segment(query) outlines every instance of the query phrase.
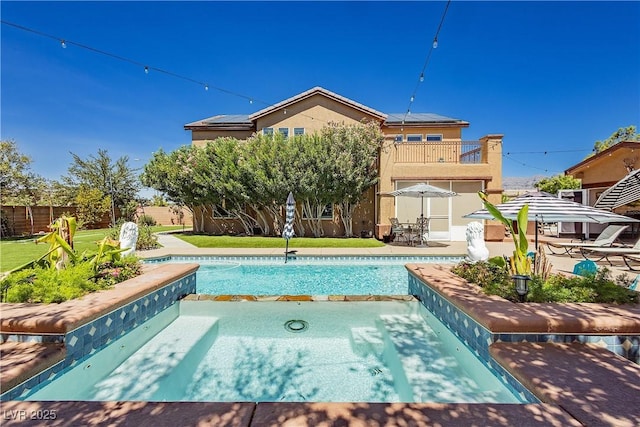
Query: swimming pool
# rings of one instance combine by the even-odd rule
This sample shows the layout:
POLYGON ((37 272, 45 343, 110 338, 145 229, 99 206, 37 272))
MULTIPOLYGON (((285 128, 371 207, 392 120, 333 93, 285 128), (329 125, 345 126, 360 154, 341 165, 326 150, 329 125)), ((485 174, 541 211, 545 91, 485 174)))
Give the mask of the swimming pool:
POLYGON ((24 400, 74 400, 225 401, 428 402, 481 402, 522 403, 521 399, 499 379, 453 334, 418 302, 239 302, 181 301, 89 357, 51 382, 25 396, 24 400))
POLYGON ((421 257, 340 256, 314 257, 300 256, 285 263, 283 257, 255 257, 173 257, 169 262, 199 262, 201 266, 197 273, 197 292, 201 294, 246 295, 330 295, 334 294, 351 295, 404 295, 408 294, 406 263, 412 262, 451 263, 458 262, 462 258, 455 256, 421 257))

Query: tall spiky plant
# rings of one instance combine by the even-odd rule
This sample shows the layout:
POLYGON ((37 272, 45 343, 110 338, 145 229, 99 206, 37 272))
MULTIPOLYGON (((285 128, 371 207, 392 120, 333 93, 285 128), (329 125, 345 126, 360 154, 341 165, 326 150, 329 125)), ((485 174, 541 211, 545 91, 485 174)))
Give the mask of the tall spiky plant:
POLYGON ((495 206, 489 202, 486 194, 479 192, 478 194, 483 202, 484 206, 495 219, 503 223, 509 230, 513 240, 515 248, 511 257, 509 257, 509 266, 512 274, 531 276, 532 270, 531 259, 527 256, 528 252, 528 241, 526 237, 526 231, 528 219, 528 205, 524 205, 518 213, 517 217, 518 229, 516 233, 513 227, 512 221, 504 217, 500 211, 495 206))

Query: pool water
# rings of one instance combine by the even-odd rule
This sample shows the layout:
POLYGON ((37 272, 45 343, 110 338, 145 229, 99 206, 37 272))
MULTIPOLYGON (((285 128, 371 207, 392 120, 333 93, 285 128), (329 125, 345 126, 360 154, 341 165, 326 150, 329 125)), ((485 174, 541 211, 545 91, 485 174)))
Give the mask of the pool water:
POLYGON ((302 256, 284 263, 283 257, 273 258, 268 256, 263 259, 235 259, 230 256, 227 260, 203 261, 197 273, 197 292, 201 294, 246 295, 328 295, 336 294, 349 295, 406 295, 408 291, 406 263, 411 261, 400 258, 370 257, 328 257, 307 259, 302 256))
POLYGON ((464 344, 418 302, 239 302, 181 301, 29 395, 26 400, 98 400, 272 402, 283 401, 370 402, 481 402, 520 403, 521 399, 489 371, 464 344))

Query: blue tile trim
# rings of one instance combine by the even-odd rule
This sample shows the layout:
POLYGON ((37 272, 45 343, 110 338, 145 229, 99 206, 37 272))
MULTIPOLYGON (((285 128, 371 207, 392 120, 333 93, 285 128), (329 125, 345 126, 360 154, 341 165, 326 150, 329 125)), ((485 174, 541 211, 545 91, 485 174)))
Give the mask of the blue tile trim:
POLYGON ((10 390, 0 395, 0 401, 16 400, 44 382, 53 380, 67 370, 72 368, 106 345, 172 305, 187 294, 195 293, 196 287, 196 274, 194 272, 186 276, 123 306, 67 333, 64 337, 66 352, 65 359, 10 390))
MULTIPOLYGON (((368 261, 389 261, 403 263, 411 263, 415 262, 424 263, 439 263, 454 264, 463 260, 465 256, 457 255, 429 256, 368 256, 356 255, 352 256, 348 255, 342 256, 317 256, 297 255, 295 259, 289 259, 293 262, 308 261, 323 261, 330 262, 343 261, 347 262, 368 261)), ((243 261, 282 262, 283 256, 262 255, 246 256, 211 256, 201 255, 191 256, 173 255, 161 257, 144 259, 145 263, 187 262, 200 262, 204 263, 214 261, 243 261)))

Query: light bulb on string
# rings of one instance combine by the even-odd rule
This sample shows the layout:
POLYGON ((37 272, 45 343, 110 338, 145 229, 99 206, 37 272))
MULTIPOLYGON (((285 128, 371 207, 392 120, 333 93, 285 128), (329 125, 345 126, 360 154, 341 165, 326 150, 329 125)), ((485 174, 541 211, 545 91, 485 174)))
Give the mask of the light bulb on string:
POLYGON ((419 79, 420 82, 423 82, 424 80, 424 73, 421 73, 419 79))
POLYGON ((60 41, 61 47, 64 49, 66 49, 67 46, 65 40, 63 39, 61 40, 60 41))
POLYGON ((411 96, 410 101, 410 102, 414 102, 415 97, 413 96, 411 96))
POLYGON ((208 84, 205 84, 204 87, 205 91, 208 91, 209 89, 209 88, 208 84))
POLYGON ((145 74, 148 74, 149 72, 149 67, 147 66, 145 66, 144 69, 145 74))
POLYGON ((250 99, 249 102, 251 104, 253 104, 253 99, 250 99))
POLYGON ((438 46, 438 42, 437 37, 435 37, 433 43, 433 47, 435 50, 438 46))

